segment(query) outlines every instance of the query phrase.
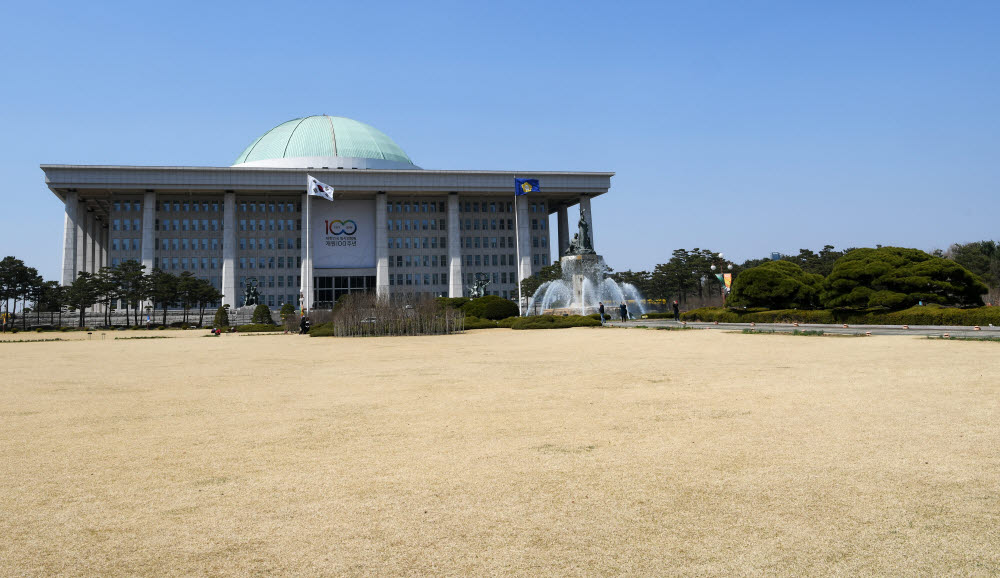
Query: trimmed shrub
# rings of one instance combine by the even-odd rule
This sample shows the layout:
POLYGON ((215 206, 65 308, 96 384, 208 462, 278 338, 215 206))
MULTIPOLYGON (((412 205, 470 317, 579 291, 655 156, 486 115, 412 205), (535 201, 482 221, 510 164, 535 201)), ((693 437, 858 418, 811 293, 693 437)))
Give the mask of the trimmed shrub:
POLYGON ((497 323, 498 327, 507 328, 511 328, 512 326, 520 317, 516 316, 512 316, 505 319, 499 320, 497 323))
POLYGON ((954 261, 930 255, 920 250, 896 247, 854 249, 838 259, 824 284, 821 300, 825 307, 867 309, 878 307, 896 309, 916 305, 920 302, 965 306, 981 304, 981 296, 989 290, 975 275, 954 261))
POLYGON ((273 325, 273 320, 269 307, 263 304, 258 304, 254 310, 251 319, 252 324, 256 324, 273 325))
POLYGON ((245 333, 258 332, 271 332, 282 331, 282 327, 272 324, 246 324, 237 326, 237 332, 245 333))
POLYGON ((228 309, 223 306, 218 307, 213 320, 213 327, 223 329, 228 329, 230 326, 230 322, 228 314, 228 309))
POLYGON ((600 322, 588 316, 571 315, 566 316, 540 315, 534 316, 522 317, 513 322, 511 327, 516 330, 529 329, 556 329, 574 327, 600 327, 600 322))
POLYGON ((281 306, 279 313, 280 317, 284 320, 290 318, 294 316, 296 311, 294 306, 290 303, 286 303, 281 306))
POLYGON ((464 329, 468 330, 475 329, 479 329, 498 328, 499 326, 498 321, 489 319, 485 319, 469 315, 466 315, 464 321, 464 329))
POLYGON ((453 298, 441 297, 436 299, 436 301, 441 307, 459 309, 463 308, 464 305, 470 302, 470 299, 465 297, 459 297, 453 298))
POLYGON ((748 322, 765 323, 786 323, 797 322, 801 323, 834 324, 839 323, 885 325, 924 325, 987 326, 991 324, 1000 326, 1000 307, 982 307, 962 309, 931 304, 922 306, 915 306, 901 311, 887 312, 882 309, 857 311, 841 309, 831 310, 737 310, 712 307, 696 309, 682 314, 681 319, 688 321, 699 321, 727 323, 748 322))
POLYGON ((733 283, 732 292, 728 300, 731 306, 764 307, 782 309, 818 306, 818 297, 824 278, 817 274, 806 273, 796 264, 786 261, 770 261, 746 270, 737 276, 733 283))
POLYGON ((311 326, 309 330, 308 335, 312 337, 331 337, 335 336, 335 329, 334 324, 331 322, 311 326))
POLYGON ((519 313, 517 304, 507 299, 493 295, 488 295, 470 301, 462 307, 463 312, 468 316, 472 316, 485 319, 496 320, 504 319, 508 317, 515 316, 519 313))

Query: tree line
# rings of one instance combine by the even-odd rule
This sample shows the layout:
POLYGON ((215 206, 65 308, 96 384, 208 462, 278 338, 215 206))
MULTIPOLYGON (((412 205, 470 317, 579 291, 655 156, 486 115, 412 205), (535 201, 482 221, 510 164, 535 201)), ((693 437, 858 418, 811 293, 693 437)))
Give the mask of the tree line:
POLYGON ((177 275, 158 269, 147 272, 145 266, 136 260, 125 261, 115 267, 103 267, 95 273, 80 272, 70 285, 62 286, 56 281, 45 281, 35 268, 27 266, 23 261, 8 255, 0 263, 0 303, 3 309, 3 331, 16 322, 15 314, 19 313, 21 327, 25 329, 32 313, 38 322, 42 313, 59 313, 58 325, 62 325, 63 310, 77 311, 79 327, 85 327, 86 311, 97 305, 103 305, 104 325, 111 326, 114 304, 121 303, 124 309, 126 325, 139 325, 144 302, 151 301, 157 304, 162 312, 162 324, 166 326, 167 310, 181 306, 185 324, 192 309, 198 308, 198 325, 202 324, 206 307, 222 300, 222 294, 207 281, 196 277, 188 270, 177 275))
MULTIPOLYGON (((722 284, 717 277, 716 273, 733 273, 734 282, 744 272, 774 261, 769 258, 751 259, 738 263, 720 257, 717 251, 699 248, 674 250, 668 262, 655 265, 651 270, 614 272, 609 269, 607 273, 616 282, 633 284, 646 299, 670 301, 676 300, 683 304, 692 299, 703 300, 707 297, 722 295, 722 284)), ((926 255, 956 263, 971 272, 975 278, 987 287, 987 302, 1000 304, 1000 243, 993 241, 980 241, 966 244, 954 244, 946 251, 936 250, 926 255)), ((832 245, 826 245, 818 251, 803 248, 796 255, 782 255, 777 261, 796 265, 804 274, 816 275, 824 279, 832 274, 837 261, 858 248, 838 250, 832 245)), ((521 283, 523 293, 530 297, 543 282, 562 278, 561 266, 557 261, 521 283)), ((883 249, 877 245, 875 250, 883 249)))

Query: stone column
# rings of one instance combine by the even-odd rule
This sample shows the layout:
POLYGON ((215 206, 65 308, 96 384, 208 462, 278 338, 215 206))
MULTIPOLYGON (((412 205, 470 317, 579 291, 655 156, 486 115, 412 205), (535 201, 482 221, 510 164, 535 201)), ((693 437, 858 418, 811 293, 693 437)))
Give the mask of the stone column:
POLYGON ((463 274, 459 203, 459 197, 457 193, 453 192, 448 194, 448 218, 447 216, 449 274, 448 293, 449 297, 463 297, 463 274))
POLYGON ((76 255, 74 280, 79 272, 86 270, 87 243, 86 226, 87 216, 85 203, 78 203, 78 217, 76 220, 76 255))
POLYGON ((156 193, 148 190, 144 195, 142 211, 141 263, 146 267, 146 274, 152 271, 154 265, 155 243, 156 236, 154 231, 156 199, 156 193))
POLYGON ((558 253, 557 260, 563 256, 568 251, 569 245, 569 237, 568 210, 565 205, 561 205, 558 209, 557 216, 558 240, 558 253))
POLYGON ((65 197, 64 238, 64 247, 62 259, 62 267, 61 282, 63 286, 69 285, 75 280, 76 272, 76 256, 77 226, 79 205, 78 194, 74 192, 66 192, 65 197))
POLYGON ((376 227, 375 232, 376 254, 376 289, 378 297, 388 297, 390 288, 389 282, 387 221, 387 196, 385 192, 381 191, 376 193, 375 218, 376 227))
POLYGON ((307 311, 312 309, 314 300, 313 265, 312 260, 313 248, 311 244, 311 212, 312 196, 307 193, 303 193, 303 209, 302 246, 301 252, 302 258, 302 262, 301 275, 302 281, 300 290, 303 297, 303 305, 307 311))
POLYGON ((86 218, 86 263, 85 261, 86 271, 93 274, 98 270, 95 268, 96 258, 96 251, 98 240, 97 233, 98 235, 96 216, 94 212, 88 212, 86 218))
POLYGON ((238 294, 235 268, 236 256, 236 237, 237 225, 235 192, 225 192, 223 207, 223 256, 221 282, 221 291, 224 296, 222 302, 236 308, 238 294))
POLYGON ((101 233, 101 244, 100 267, 107 267, 109 263, 108 253, 109 233, 109 223, 105 220, 101 225, 100 229, 101 233))
MULTIPOLYGON (((518 290, 522 280, 532 275, 532 254, 531 235, 530 216, 528 208, 529 199, 529 195, 515 196, 515 209, 517 212, 517 231, 518 239, 517 243, 518 275, 518 290)), ((525 304, 519 304, 522 308, 525 304)))
POLYGON ((588 226, 589 234, 592 245, 596 252, 596 244, 592 218, 591 209, 590 197, 586 195, 581 195, 580 198, 579 205, 581 217, 585 220, 588 226))

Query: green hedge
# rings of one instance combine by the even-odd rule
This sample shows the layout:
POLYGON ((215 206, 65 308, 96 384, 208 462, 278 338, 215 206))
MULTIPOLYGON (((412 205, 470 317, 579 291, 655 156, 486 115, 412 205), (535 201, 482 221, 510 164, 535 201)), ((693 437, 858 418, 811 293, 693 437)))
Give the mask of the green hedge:
POLYGON ((500 327, 499 322, 495 320, 485 319, 467 314, 464 321, 464 329, 468 330, 475 329, 481 329, 496 328, 500 327))
POLYGON ((518 315, 519 311, 516 303, 507 299, 493 295, 487 295, 467 302, 462 308, 466 315, 486 319, 499 320, 518 315))
POLYGON ((246 324, 237 326, 236 330, 241 333, 262 332, 268 332, 283 331, 282 327, 270 324, 246 324))
POLYGON ((441 297, 436 299, 437 303, 442 307, 458 309, 461 309, 464 305, 470 301, 470 299, 465 297, 459 297, 453 298, 441 297))
POLYGON ((567 316, 539 315, 518 318, 512 323, 511 327, 516 330, 529 329, 556 329, 574 327, 583 327, 600 326, 600 321, 589 316, 571 315, 567 316))
POLYGON ((310 327, 308 335, 312 337, 330 337, 335 336, 334 329, 334 324, 332 323, 317 324, 310 327))
POLYGON ((924 325, 987 326, 991 324, 1000 325, 1000 307, 983 307, 964 309, 944 307, 932 304, 923 306, 917 306, 896 312, 843 310, 751 310, 745 311, 711 307, 697 309, 683 313, 681 319, 687 321, 698 321, 730 323, 788 323, 793 322, 827 324, 845 323, 854 324, 889 325, 924 325))

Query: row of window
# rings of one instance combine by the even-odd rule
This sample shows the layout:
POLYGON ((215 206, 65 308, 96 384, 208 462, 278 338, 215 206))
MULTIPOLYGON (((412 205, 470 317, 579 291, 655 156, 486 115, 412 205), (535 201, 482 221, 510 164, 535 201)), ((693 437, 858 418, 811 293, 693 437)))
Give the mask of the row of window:
POLYGON ((194 238, 190 239, 184 238, 160 238, 155 241, 157 250, 180 250, 184 251, 191 250, 219 250, 221 244, 221 240, 217 238, 207 239, 209 238, 194 238))
POLYGON ((467 254, 465 257, 465 265, 469 267, 474 266, 505 266, 516 266, 516 256, 513 254, 496 255, 498 254, 488 255, 473 255, 467 254))
MULTIPOLYGON (((462 213, 475 213, 482 212, 497 213, 514 213, 514 204, 509 201, 505 202, 485 201, 480 202, 472 201, 465 201, 460 206, 462 213)), ((532 213, 545 213, 545 202, 531 202, 528 210, 532 213)))
MULTIPOLYGON (((301 212, 301 202, 281 201, 240 201, 238 210, 243 213, 290 213, 301 212)), ((157 200, 155 210, 165 212, 220 212, 220 201, 163 201, 157 200)), ((421 213, 446 212, 445 201, 415 201, 411 202, 389 201, 387 205, 387 213, 421 213)), ((513 213, 513 202, 487 202, 465 201, 459 208, 464 212, 513 213)), ((117 200, 113 202, 113 211, 141 211, 141 201, 117 200)), ((530 213, 545 212, 545 202, 529 204, 530 213)))
POLYGON ((243 257, 239 258, 239 269, 267 269, 301 267, 301 257, 294 257, 290 256, 286 258, 282 256, 278 256, 277 258, 273 257, 249 258, 243 257))
POLYGON ((447 274, 442 273, 412 274, 408 273, 404 274, 390 274, 388 277, 390 285, 445 285, 448 283, 447 278, 447 274))
POLYGON ((287 244, 285 238, 259 238, 239 238, 239 245, 240 250, 245 250, 249 247, 250 250, 267 250, 301 249, 301 237, 294 238, 287 238, 287 244))
POLYGON ((112 219, 112 230, 117 231, 128 231, 132 230, 137 231, 141 231, 141 219, 112 219))
POLYGON ((159 231, 220 231, 224 226, 224 222, 217 219, 210 220, 206 219, 201 220, 195 219, 163 219, 161 225, 161 219, 154 220, 154 230, 159 231))
POLYGON ((199 264, 201 270, 209 270, 220 269, 220 258, 190 258, 184 257, 165 258, 154 257, 154 268, 159 268, 163 270, 199 270, 199 264))
POLYGON ((388 248, 404 249, 429 249, 447 248, 446 237, 413 237, 398 238, 388 237, 388 248))
MULTIPOLYGON (((421 213, 446 212, 446 206, 444 201, 414 201, 410 202, 400 201, 387 201, 387 213, 421 213)), ((460 211, 466 213, 478 212, 499 213, 514 213, 514 207, 513 202, 493 201, 465 201, 459 205, 460 211)), ((545 202, 531 202, 528 209, 532 213, 545 213, 545 202)))
POLYGON ((399 255, 394 258, 390 256, 388 260, 389 267, 448 267, 447 255, 419 255, 399 255))
MULTIPOLYGON (((515 223, 513 219, 465 219, 459 221, 460 225, 460 230, 506 230, 515 231, 515 223)), ((531 219, 531 230, 545 230, 547 227, 547 219, 531 219)))
POLYGON ((117 212, 135 210, 133 211, 137 212, 141 211, 141 202, 138 200, 133 201, 125 200, 117 200, 112 203, 113 210, 117 212))
POLYGON ((387 213, 407 213, 411 212, 416 213, 420 212, 424 213, 433 212, 446 212, 445 201, 415 201, 411 202, 395 201, 387 201, 387 213))
POLYGON ((239 210, 244 213, 254 213, 258 212, 263 213, 267 212, 274 213, 286 213, 301 212, 301 202, 285 202, 265 201, 255 202, 241 201, 239 204, 239 210))
POLYGON ((277 220, 273 219, 265 220, 249 220, 241 219, 239 222, 239 231, 280 231, 287 230, 285 231, 301 230, 302 224, 301 219, 295 220, 277 220))
POLYGON ((443 218, 438 220, 434 219, 413 220, 407 219, 404 220, 398 219, 394 221, 390 219, 387 222, 387 230, 394 231, 441 230, 446 230, 446 222, 443 218))
POLYGON ((113 238, 111 241, 111 251, 128 251, 132 250, 136 251, 140 250, 140 238, 113 238))
POLYGON ((214 212, 218 213, 220 209, 220 203, 217 201, 158 201, 156 203, 156 210, 166 212, 214 212))
MULTIPOLYGON (((239 231, 300 231, 302 226, 301 219, 266 219, 254 220, 240 219, 239 224, 239 231)), ((224 222, 218 219, 162 219, 162 231, 218 231, 224 228, 224 222)), ((420 220, 399 219, 386 221, 388 231, 446 230, 446 219, 426 219, 420 220)), ((460 230, 514 230, 514 219, 465 219, 460 221, 460 230)), ((141 219, 112 219, 112 230, 117 231, 141 230, 141 219)), ((531 230, 545 230, 548 222, 544 219, 531 219, 531 230)), ((161 219, 155 219, 154 230, 161 231, 161 219)))

